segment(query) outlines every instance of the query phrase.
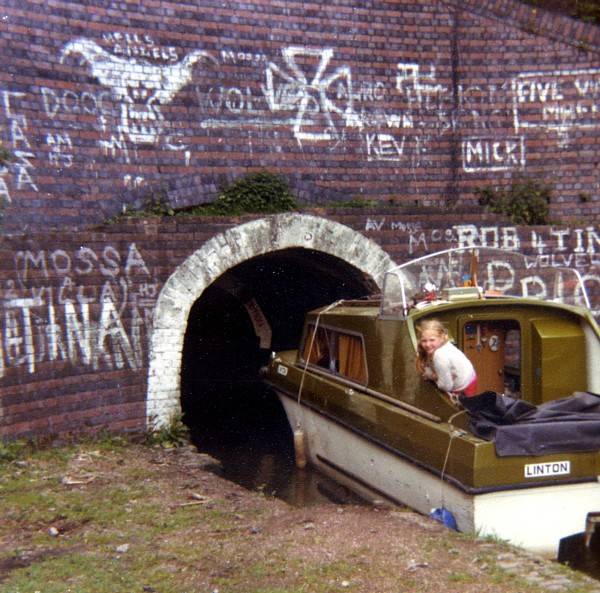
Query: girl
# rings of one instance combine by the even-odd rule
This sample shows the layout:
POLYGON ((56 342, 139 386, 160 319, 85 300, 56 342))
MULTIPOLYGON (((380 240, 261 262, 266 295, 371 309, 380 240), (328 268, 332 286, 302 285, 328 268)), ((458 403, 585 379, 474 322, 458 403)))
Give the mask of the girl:
POLYGON ((470 396, 476 395, 477 379, 473 365, 463 352, 454 346, 449 340, 446 329, 438 319, 429 319, 420 323, 417 327, 418 341, 416 366, 419 373, 426 379, 433 380, 439 389, 448 392, 454 401, 459 394, 470 396))

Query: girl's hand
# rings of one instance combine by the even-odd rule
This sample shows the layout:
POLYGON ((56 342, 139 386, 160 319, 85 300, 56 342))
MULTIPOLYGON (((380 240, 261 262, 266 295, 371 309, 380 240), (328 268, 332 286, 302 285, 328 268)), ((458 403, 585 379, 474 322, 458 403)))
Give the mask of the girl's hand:
POLYGON ((457 406, 461 406, 460 402, 459 401, 459 394, 452 392, 446 392, 451 402, 452 403, 457 406))

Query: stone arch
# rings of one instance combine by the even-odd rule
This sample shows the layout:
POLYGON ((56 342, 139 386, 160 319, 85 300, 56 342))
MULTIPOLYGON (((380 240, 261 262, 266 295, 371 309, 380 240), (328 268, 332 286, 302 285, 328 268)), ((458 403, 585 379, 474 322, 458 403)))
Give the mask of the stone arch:
POLYGON ((229 269, 251 258, 275 251, 291 248, 304 248, 324 252, 345 261, 372 278, 375 283, 380 287, 385 272, 394 264, 391 258, 379 245, 347 226, 327 219, 309 215, 285 213, 255 220, 230 229, 210 239, 178 266, 165 283, 158 297, 154 313, 153 329, 149 351, 149 365, 146 410, 147 423, 149 427, 159 427, 168 424, 173 417, 180 413, 180 384, 181 362, 185 332, 190 309, 205 289, 229 269))

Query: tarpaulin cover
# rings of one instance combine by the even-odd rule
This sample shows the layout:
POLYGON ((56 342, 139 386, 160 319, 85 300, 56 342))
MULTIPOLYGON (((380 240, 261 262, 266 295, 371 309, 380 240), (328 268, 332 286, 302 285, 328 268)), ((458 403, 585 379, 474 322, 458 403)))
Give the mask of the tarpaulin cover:
POLYGON ((490 391, 471 397, 461 397, 460 401, 470 416, 470 428, 474 434, 485 440, 494 440, 497 456, 541 455, 565 452, 579 452, 600 450, 600 395, 587 392, 576 392, 571 396, 548 402, 538 406, 490 391))

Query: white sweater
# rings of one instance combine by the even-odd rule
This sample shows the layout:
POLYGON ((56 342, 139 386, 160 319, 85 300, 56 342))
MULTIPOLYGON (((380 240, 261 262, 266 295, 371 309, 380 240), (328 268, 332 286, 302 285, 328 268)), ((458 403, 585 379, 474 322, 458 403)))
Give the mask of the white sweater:
POLYGON ((475 377, 475 371, 472 364, 465 354, 450 342, 446 343, 434 351, 432 358, 432 369, 426 367, 425 372, 425 377, 432 378, 431 369, 437 377, 436 383, 439 389, 450 392, 463 390, 468 386, 475 377))

